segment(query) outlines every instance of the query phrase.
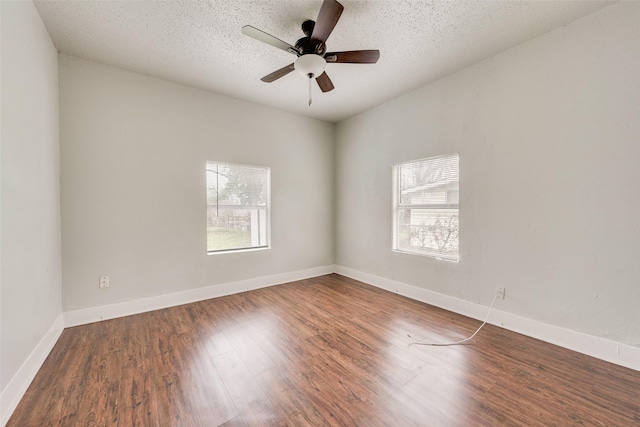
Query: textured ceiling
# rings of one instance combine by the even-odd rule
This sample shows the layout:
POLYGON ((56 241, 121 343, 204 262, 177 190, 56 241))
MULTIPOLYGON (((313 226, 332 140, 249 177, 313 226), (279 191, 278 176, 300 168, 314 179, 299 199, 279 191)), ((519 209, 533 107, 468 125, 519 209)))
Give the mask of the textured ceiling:
POLYGON ((36 1, 36 6, 58 50, 62 53, 304 115, 332 122, 337 122, 445 75, 482 60, 586 15, 611 3, 598 1, 508 1, 376 0, 362 1, 340 0, 345 10, 326 44, 330 51, 380 49, 381 57, 377 64, 328 64, 327 70, 336 88, 324 94, 314 85, 312 106, 307 106, 308 88, 306 79, 294 72, 272 83, 260 82, 261 77, 292 62, 296 57, 241 34, 242 25, 251 25, 292 44, 303 35, 299 26, 306 18, 315 20, 322 4, 321 0, 285 0, 269 1, 247 0, 167 1, 66 1, 36 1))

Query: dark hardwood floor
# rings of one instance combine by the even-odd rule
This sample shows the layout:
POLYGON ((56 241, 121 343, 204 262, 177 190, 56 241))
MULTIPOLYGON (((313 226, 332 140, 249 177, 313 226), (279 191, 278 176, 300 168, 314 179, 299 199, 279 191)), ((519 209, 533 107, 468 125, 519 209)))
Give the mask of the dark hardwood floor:
POLYGON ((10 419, 8 426, 461 426, 572 426, 640 426, 640 373, 489 325, 468 344, 451 347, 412 346, 407 334, 433 340, 451 341, 469 336, 481 323, 335 274, 182 306, 66 329, 10 419))

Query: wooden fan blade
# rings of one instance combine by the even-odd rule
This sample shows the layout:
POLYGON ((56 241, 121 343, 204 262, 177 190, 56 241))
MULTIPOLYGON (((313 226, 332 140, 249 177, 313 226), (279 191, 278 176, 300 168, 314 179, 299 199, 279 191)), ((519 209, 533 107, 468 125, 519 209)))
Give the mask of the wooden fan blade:
POLYGON ((324 58, 327 63, 353 63, 372 64, 377 62, 380 56, 379 50, 359 50, 355 51, 333 52, 325 54, 324 58))
POLYGON ((274 81, 286 75, 292 71, 294 70, 294 64, 292 63, 261 78, 261 81, 269 83, 274 81))
POLYGON ((328 92, 334 89, 334 86, 331 80, 328 75, 324 71, 321 75, 316 78, 316 80, 322 92, 328 92))
POLYGON ((333 30, 339 19, 343 11, 344 7, 336 0, 324 0, 317 19, 311 36, 311 40, 325 42, 333 30))
POLYGON ((257 40, 293 54, 298 55, 298 50, 293 46, 263 31, 251 26, 247 25, 242 28, 242 33, 257 40))

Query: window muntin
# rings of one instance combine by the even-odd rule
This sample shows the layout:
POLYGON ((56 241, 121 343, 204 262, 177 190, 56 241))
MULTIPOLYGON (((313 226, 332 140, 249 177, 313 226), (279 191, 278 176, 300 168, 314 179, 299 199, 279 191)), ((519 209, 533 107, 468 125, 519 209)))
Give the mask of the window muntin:
POLYGON ((269 248, 270 224, 269 212, 270 194, 270 167, 240 165, 227 163, 207 162, 206 167, 207 201, 207 252, 212 253, 263 248, 269 248))
POLYGON ((393 250, 455 261, 459 261, 459 154, 448 155, 411 161, 394 165, 394 223, 393 250))

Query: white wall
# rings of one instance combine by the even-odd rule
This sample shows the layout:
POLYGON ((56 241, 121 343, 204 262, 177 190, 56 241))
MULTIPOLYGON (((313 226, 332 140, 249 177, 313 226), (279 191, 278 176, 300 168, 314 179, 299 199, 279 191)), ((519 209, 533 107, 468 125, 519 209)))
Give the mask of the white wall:
POLYGON ((334 264, 333 180, 334 126, 329 124, 67 56, 60 56, 60 93, 63 289, 63 304, 65 311, 120 302, 334 264), (206 219, 205 164, 207 160, 270 166, 272 182, 272 249, 231 254, 206 255, 206 219), (110 289, 98 289, 99 275, 110 275, 110 289))
MULTIPOLYGON (((1 12, 1 40, 2 148, 1 165, 2 201, 1 276, 0 387, 3 412, 14 396, 5 394, 8 386, 61 314, 61 262, 60 239, 58 92, 57 52, 32 2, 2 2, 0 4, 1 12)), ((20 384, 15 388, 19 389, 25 385, 20 384)))
POLYGON ((339 124, 337 128, 337 172, 336 264, 475 303, 489 305, 496 286, 507 287, 507 300, 499 302, 498 308, 522 317, 626 344, 640 345, 640 220, 640 24, 640 2, 627 2, 614 5, 339 124), (455 152, 461 155, 461 262, 453 263, 391 252, 391 165, 397 162, 455 152))

